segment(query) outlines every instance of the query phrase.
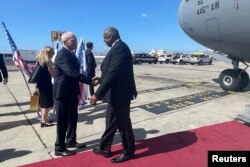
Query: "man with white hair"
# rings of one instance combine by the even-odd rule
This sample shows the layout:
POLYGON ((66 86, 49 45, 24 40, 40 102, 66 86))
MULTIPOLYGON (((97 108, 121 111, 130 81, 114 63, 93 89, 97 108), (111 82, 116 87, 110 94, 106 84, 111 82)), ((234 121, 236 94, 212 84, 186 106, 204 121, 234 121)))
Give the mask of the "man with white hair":
POLYGON ((75 35, 71 32, 64 32, 61 37, 62 45, 62 49, 58 53, 55 59, 54 66, 55 71, 54 90, 55 106, 57 114, 57 136, 55 146, 55 156, 67 156, 76 154, 76 152, 71 151, 66 148, 81 148, 86 147, 86 145, 77 143, 76 140, 76 134, 78 115, 78 95, 80 95, 79 81, 87 84, 91 84, 91 78, 84 75, 80 73, 80 64, 77 58, 74 53, 77 47, 77 39, 75 35))

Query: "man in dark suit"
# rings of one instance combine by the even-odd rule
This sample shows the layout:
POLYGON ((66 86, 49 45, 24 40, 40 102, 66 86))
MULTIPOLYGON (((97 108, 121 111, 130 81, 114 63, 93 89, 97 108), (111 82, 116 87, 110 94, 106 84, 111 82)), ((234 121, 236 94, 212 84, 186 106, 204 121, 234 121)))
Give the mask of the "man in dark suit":
MULTIPOLYGON (((87 71, 86 69, 87 73, 87 77, 88 76, 92 78, 95 77, 95 73, 96 63, 94 56, 92 52, 93 48, 93 43, 91 42, 87 42, 86 46, 87 48, 85 52, 86 61, 87 69, 86 67, 87 71)), ((94 93, 94 87, 93 85, 89 85, 89 89, 91 97, 94 93)))
POLYGON ((101 73, 100 85, 95 94, 91 97, 90 101, 93 106, 96 102, 96 101, 101 99, 103 102, 107 102, 108 104, 106 115, 106 127, 105 131, 102 136, 99 146, 93 149, 94 153, 103 155, 105 157, 111 157, 111 147, 113 140, 115 134, 118 129, 122 139, 123 152, 117 157, 112 159, 112 162, 115 163, 123 162, 128 160, 134 158, 135 148, 135 142, 130 115, 130 103, 132 99, 136 98, 137 94, 135 83, 133 70, 132 57, 131 52, 129 48, 120 38, 119 33, 117 29, 113 27, 108 27, 104 32, 104 40, 107 45, 111 48, 102 63, 101 68, 102 75, 101 73))
POLYGON ((9 83, 8 82, 8 74, 7 70, 3 57, 3 55, 0 55, 0 82, 4 81, 2 82, 5 84, 9 83))
POLYGON ((80 144, 76 142, 76 134, 78 115, 78 95, 80 95, 79 81, 87 84, 91 84, 91 78, 84 75, 80 73, 80 64, 77 58, 74 53, 77 47, 77 40, 75 36, 72 32, 64 32, 61 37, 63 47, 58 53, 55 59, 54 66, 55 72, 54 85, 54 89, 55 107, 57 114, 57 137, 55 145, 55 155, 60 156, 66 156, 75 154, 76 153, 67 149, 73 147, 78 148, 82 148, 86 146, 84 144, 80 144))

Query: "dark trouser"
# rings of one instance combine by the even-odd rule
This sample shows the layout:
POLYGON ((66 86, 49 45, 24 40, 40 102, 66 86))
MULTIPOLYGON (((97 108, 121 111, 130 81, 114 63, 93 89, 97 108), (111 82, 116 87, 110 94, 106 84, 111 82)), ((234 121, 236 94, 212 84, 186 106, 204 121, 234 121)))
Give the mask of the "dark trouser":
POLYGON ((90 84, 89 87, 90 94, 91 96, 94 95, 94 86, 90 84))
POLYGON ((76 133, 78 116, 78 112, 77 108, 78 104, 78 98, 76 97, 73 97, 69 98, 61 100, 56 99, 55 102, 55 106, 57 114, 57 136, 55 146, 55 151, 61 151, 65 150, 66 146, 66 142, 68 144, 75 143, 76 141, 76 133), (66 141, 65 143, 65 139, 66 137, 66 141))
POLYGON ((132 127, 132 125, 130 117, 130 101, 126 104, 120 105, 116 105, 108 104, 107 110, 106 113, 106 128, 102 136, 100 144, 100 149, 105 150, 110 150, 113 140, 115 134, 117 130, 118 129, 121 136, 123 148, 123 153, 127 155, 133 155, 135 151, 135 141, 133 132, 132 127))

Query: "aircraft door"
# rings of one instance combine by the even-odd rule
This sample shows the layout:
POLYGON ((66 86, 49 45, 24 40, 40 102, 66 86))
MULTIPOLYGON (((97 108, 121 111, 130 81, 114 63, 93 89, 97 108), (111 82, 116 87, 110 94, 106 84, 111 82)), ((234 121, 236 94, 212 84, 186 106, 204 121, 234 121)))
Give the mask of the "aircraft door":
POLYGON ((211 18, 213 19, 208 19, 206 23, 207 27, 208 34, 212 42, 213 41, 221 41, 222 39, 220 30, 217 18, 211 18))

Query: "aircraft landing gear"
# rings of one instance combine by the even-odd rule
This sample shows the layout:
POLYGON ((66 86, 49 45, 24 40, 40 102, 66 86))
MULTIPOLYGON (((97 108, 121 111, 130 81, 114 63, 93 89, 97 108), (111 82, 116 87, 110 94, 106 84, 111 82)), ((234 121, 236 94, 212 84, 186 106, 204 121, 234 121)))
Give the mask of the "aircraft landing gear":
POLYGON ((244 69, 238 69, 239 62, 237 61, 233 61, 234 67, 234 69, 227 69, 221 72, 220 76, 219 77, 220 86, 225 90, 228 91, 238 91, 242 90, 248 86, 249 82, 249 76, 245 70, 248 68, 248 65, 244 63, 247 67, 243 70, 244 69))
POLYGON ((241 81, 241 76, 239 75, 238 74, 237 70, 229 69, 225 69, 227 70, 222 71, 219 77, 220 85, 222 88, 223 89, 229 91, 235 91, 239 90, 241 86, 240 87, 241 81))
POLYGON ((241 69, 239 69, 239 72, 241 76, 241 86, 240 90, 241 90, 247 87, 249 83, 249 76, 247 72, 241 69))

